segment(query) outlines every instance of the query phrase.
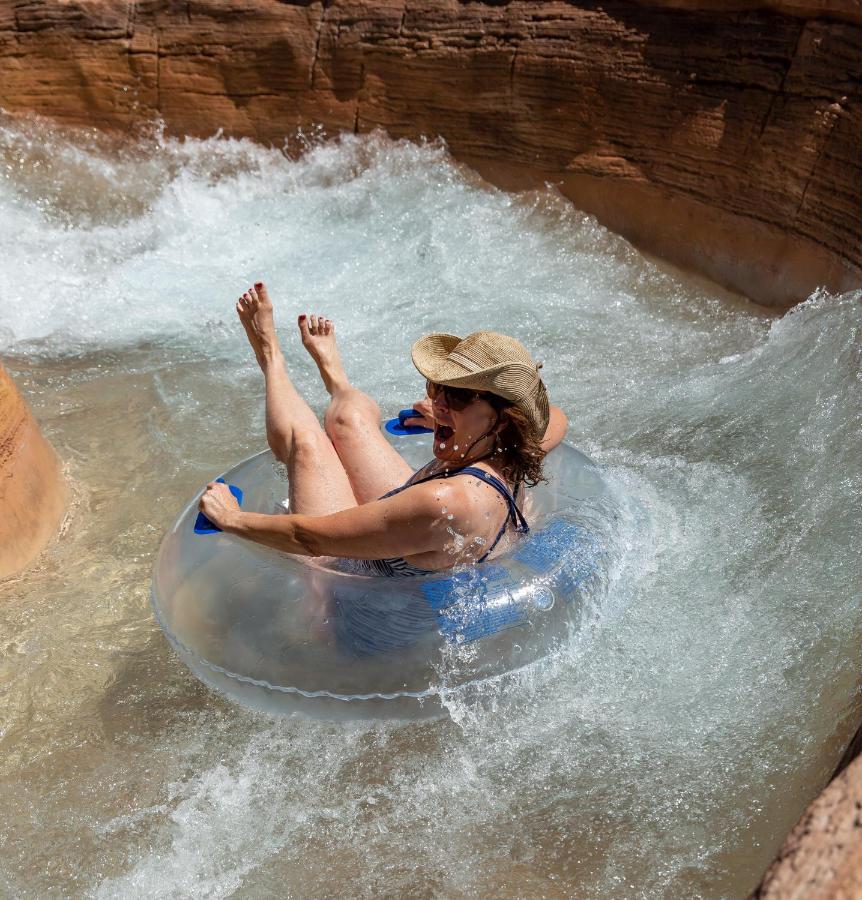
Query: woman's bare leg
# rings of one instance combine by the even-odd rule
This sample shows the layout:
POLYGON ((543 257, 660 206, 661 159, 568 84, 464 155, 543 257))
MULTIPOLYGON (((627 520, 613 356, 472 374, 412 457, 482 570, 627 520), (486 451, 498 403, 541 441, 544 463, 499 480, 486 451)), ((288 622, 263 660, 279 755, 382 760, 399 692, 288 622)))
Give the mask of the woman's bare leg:
POLYGON ((356 502, 347 474, 332 443, 323 430, 315 414, 296 390, 287 373, 284 359, 274 327, 273 307, 263 283, 258 283, 242 295, 235 307, 266 379, 266 418, 267 440, 275 456, 288 467, 291 512, 309 515, 323 515, 355 506, 356 502))
POLYGON ((380 432, 381 414, 377 403, 370 397, 350 384, 343 366, 336 342, 334 322, 323 317, 312 316, 299 324, 303 344, 317 364, 325 386, 332 398, 325 415, 325 428, 344 467, 357 502, 361 504, 378 498, 390 490, 404 483, 414 471, 380 432))

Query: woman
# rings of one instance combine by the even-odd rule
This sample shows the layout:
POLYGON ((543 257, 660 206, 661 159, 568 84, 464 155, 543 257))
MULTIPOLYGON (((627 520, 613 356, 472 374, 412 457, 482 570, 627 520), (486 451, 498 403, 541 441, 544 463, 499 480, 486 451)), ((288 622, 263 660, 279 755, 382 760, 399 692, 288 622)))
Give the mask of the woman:
POLYGON ((241 511, 225 484, 209 483, 200 501, 200 511, 226 532, 293 554, 352 558, 361 572, 379 575, 414 575, 447 569, 458 563, 479 562, 505 545, 504 535, 527 529, 520 507, 524 485, 540 480, 543 455, 561 440, 567 427, 564 414, 550 405, 536 365, 519 341, 491 332, 478 332, 462 340, 449 334, 428 334, 413 345, 413 362, 427 380, 428 399, 418 406, 434 430, 434 460, 415 473, 380 432, 380 407, 347 380, 336 343, 334 322, 321 316, 299 316, 300 339, 317 365, 331 400, 325 415, 325 431, 288 376, 274 326, 272 305, 265 286, 258 282, 238 299, 236 309, 266 380, 266 436, 274 455, 288 467, 290 515, 268 515, 241 511))

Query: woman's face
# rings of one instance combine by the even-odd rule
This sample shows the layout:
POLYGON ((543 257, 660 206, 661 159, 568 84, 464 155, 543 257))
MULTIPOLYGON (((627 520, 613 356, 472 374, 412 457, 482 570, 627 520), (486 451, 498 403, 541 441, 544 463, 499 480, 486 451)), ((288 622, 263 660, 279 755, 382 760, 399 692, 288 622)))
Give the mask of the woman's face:
POLYGON ((473 459, 485 455, 493 446, 495 434, 502 425, 498 411, 485 399, 478 395, 462 408, 454 408, 462 404, 451 405, 445 391, 429 387, 435 426, 433 448, 434 456, 441 461, 462 462, 466 457, 473 459))

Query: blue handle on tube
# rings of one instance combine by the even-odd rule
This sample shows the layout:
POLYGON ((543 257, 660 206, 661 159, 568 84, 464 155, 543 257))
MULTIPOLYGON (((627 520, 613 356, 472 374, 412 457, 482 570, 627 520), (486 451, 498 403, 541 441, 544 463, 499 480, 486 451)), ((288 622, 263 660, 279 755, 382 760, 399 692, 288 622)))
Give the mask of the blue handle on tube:
POLYGON ((388 432, 395 435, 412 435, 417 434, 432 433, 432 429, 420 426, 411 426, 405 425, 405 420, 412 417, 422 417, 421 413, 414 409, 406 409, 400 411, 397 417, 389 420, 385 423, 385 427, 388 432))
MULTIPOLYGON (((207 518, 203 512, 199 512, 194 524, 194 532, 200 535, 217 533, 223 531, 207 518)), ((243 490, 237 486, 232 484, 228 484, 228 488, 241 507, 243 496, 243 490)), ((218 478, 216 482, 224 484, 226 483, 224 478, 218 478)))

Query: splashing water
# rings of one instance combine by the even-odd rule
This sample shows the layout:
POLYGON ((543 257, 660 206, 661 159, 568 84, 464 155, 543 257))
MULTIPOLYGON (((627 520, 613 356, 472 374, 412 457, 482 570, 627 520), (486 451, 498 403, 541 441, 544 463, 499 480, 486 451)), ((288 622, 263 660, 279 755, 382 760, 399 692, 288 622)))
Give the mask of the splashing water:
POLYGON ((0 118, 0 351, 65 463, 76 496, 64 532, 32 570, 0 585, 0 808, 0 893, 16 896, 318 896, 331 895, 744 897, 786 833, 834 767, 856 713, 862 625, 862 401, 862 296, 816 294, 782 319, 645 258, 550 191, 516 195, 488 189, 450 159, 444 146, 350 136, 311 148, 297 161, 244 141, 144 138, 118 149, 103 139, 0 118), (297 312, 318 310, 336 320, 346 366, 355 383, 396 410, 420 398, 423 383, 408 361, 410 344, 421 332, 496 329, 516 335, 542 360, 552 399, 571 416, 570 440, 604 465, 624 504, 621 544, 613 550, 606 600, 561 656, 451 701, 449 721, 367 727, 267 718, 239 709, 202 687, 177 663, 147 606, 150 570, 160 534, 200 483, 264 444, 260 375, 233 315, 233 299, 259 277, 269 283, 291 372, 318 412, 326 395, 293 330, 297 312))

